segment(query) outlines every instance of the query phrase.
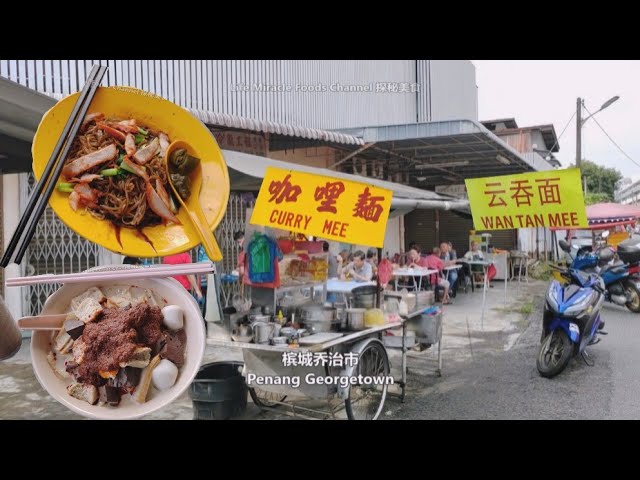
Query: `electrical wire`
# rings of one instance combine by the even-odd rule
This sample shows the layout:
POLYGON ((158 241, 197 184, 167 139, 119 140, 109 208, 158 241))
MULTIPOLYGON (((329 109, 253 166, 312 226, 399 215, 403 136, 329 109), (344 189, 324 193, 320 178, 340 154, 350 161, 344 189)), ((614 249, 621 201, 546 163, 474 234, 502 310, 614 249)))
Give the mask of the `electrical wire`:
POLYGON ((558 143, 560 139, 563 135, 570 123, 572 121, 576 114, 576 112, 574 112, 570 118, 566 123, 565 126, 560 134, 557 138, 555 143, 554 144, 548 151, 550 154, 558 143))
MULTIPOLYGON (((612 139, 612 138, 605 130, 597 120, 594 115, 591 117, 594 121, 607 137, 618 149, 621 153, 637 166, 640 167, 640 164, 637 162, 622 149, 615 140, 612 139)), ((585 105, 584 107, 590 115, 593 115, 587 108, 585 105)))

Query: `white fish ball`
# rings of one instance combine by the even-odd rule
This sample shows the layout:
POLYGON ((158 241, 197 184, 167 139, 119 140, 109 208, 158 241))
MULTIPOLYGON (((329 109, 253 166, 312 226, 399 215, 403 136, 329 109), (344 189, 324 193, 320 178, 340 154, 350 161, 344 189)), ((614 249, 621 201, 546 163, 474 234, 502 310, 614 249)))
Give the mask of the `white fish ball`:
POLYGON ((156 368, 152 371, 152 380, 154 387, 160 390, 165 390, 173 386, 177 379, 179 371, 177 366, 172 362, 163 358, 156 368))
POLYGON ((168 305, 163 308, 161 312, 163 316, 163 322, 166 327, 171 330, 181 330, 184 326, 184 315, 183 311, 179 306, 173 305, 168 305))

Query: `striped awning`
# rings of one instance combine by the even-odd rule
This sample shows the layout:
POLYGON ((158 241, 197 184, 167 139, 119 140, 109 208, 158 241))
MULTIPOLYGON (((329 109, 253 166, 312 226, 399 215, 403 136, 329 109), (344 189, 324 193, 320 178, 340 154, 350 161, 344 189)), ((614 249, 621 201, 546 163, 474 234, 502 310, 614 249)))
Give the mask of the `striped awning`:
POLYGON ((625 205, 614 203, 601 203, 592 205, 586 207, 586 212, 590 227, 591 226, 610 226, 616 224, 634 221, 636 218, 640 218, 640 208, 630 205, 625 205))
POLYGON ((610 223, 623 222, 630 221, 635 219, 635 217, 631 216, 629 217, 615 217, 609 218, 595 219, 591 219, 589 220, 589 224, 603 224, 610 223))

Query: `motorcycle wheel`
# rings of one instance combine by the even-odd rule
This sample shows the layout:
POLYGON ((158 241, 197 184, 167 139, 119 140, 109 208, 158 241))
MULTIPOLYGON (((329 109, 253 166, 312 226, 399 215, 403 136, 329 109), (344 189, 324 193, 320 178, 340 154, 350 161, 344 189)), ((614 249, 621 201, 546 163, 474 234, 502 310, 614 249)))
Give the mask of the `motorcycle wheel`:
POLYGON ((537 361, 537 368, 541 376, 547 378, 553 377, 560 373, 568 364, 573 352, 573 345, 566 333, 563 329, 557 329, 546 336, 539 349, 537 361))
POLYGON ((624 286, 626 295, 629 296, 633 299, 625 304, 628 309, 632 312, 636 313, 640 313, 640 292, 636 286, 634 282, 625 282, 624 286))

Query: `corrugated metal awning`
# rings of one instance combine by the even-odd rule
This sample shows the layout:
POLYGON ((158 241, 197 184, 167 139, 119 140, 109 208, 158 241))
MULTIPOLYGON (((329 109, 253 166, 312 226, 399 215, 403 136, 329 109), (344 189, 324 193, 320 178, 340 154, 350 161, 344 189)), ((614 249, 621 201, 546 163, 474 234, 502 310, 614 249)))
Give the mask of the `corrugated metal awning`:
POLYGON ((256 191, 260 189, 267 167, 271 167, 333 177, 358 182, 365 183, 388 189, 393 191, 392 208, 401 209, 407 213, 412 210, 418 208, 468 211, 468 201, 456 199, 438 194, 434 192, 415 188, 396 183, 334 171, 328 169, 295 164, 229 150, 222 150, 229 171, 232 190, 256 191))
POLYGON ((44 112, 56 104, 54 99, 0 76, 0 170, 5 173, 27 172, 31 170, 31 142, 44 112))
POLYGON ((344 129, 339 131, 362 138, 365 143, 375 143, 375 147, 363 152, 361 156, 371 155, 375 159, 377 146, 393 158, 394 154, 399 158, 412 161, 415 169, 426 172, 431 169, 446 170, 465 178, 499 175, 528 171, 542 171, 552 169, 551 165, 540 157, 526 156, 520 153, 478 122, 470 119, 445 121, 344 129))
POLYGON ((243 117, 222 113, 193 109, 187 109, 205 124, 276 134, 335 143, 339 144, 364 145, 364 141, 362 139, 352 135, 333 131, 311 128, 243 117))

